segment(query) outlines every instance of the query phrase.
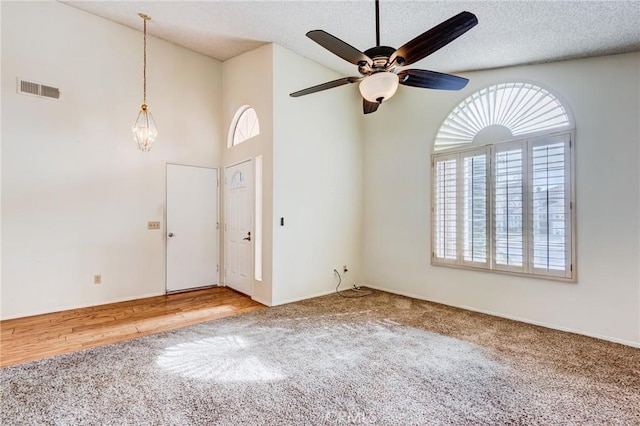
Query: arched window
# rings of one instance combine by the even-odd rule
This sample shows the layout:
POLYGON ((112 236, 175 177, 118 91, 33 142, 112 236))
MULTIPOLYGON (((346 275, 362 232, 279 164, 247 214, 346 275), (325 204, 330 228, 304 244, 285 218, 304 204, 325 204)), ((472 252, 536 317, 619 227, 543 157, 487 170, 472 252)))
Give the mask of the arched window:
POLYGON ((474 142, 478 144, 496 142, 524 135, 538 134, 573 128, 573 120, 567 109, 557 97, 545 89, 529 83, 521 82, 510 82, 490 86, 471 95, 458 105, 447 117, 440 128, 435 141, 434 147, 435 151, 468 145, 474 142))
POLYGON ((440 128, 435 141, 432 159, 432 254, 432 264, 488 270, 571 281, 576 281, 575 237, 575 209, 573 179, 574 122, 567 106, 548 90, 528 83, 512 82, 489 86, 471 95, 452 110, 440 128))
POLYGON ((229 134, 228 146, 230 147, 241 143, 260 134, 259 120, 256 113, 255 109, 247 105, 245 105, 238 109, 234 117, 229 134))

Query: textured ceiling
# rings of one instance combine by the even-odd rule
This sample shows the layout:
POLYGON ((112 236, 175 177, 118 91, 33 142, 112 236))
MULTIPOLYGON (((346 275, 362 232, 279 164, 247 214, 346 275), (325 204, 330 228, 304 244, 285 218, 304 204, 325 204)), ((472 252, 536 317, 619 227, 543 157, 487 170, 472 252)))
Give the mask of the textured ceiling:
MULTIPOLYGON (((396 48, 432 27, 464 10, 474 13, 478 18, 479 24, 457 40, 418 63, 415 67, 447 72, 474 70, 635 51, 640 51, 640 2, 632 1, 416 1, 380 0, 381 43, 396 48)), ((295 1, 64 1, 69 5, 136 29, 141 29, 143 23, 136 13, 143 12, 153 16, 147 30, 150 34, 220 60, 228 59, 266 43, 273 42, 345 74, 357 75, 355 67, 328 52, 305 36, 308 30, 322 29, 363 51, 375 45, 375 16, 373 0, 332 1, 299 0, 295 1)))

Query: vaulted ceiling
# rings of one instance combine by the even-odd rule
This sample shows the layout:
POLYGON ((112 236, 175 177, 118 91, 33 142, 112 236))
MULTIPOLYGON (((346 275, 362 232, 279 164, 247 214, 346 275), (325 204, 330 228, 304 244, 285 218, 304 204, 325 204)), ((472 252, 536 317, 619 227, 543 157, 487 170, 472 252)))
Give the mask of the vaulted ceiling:
MULTIPOLYGON (((396 48, 432 27, 464 10, 474 13, 480 22, 477 26, 444 48, 419 62, 416 67, 446 72, 456 72, 562 60, 566 59, 636 51, 640 51, 640 6, 636 1, 416 1, 380 0, 381 44, 396 48)), ((225 60, 267 43, 273 42, 347 75, 354 74, 354 66, 333 55, 305 36, 308 30, 322 29, 363 51, 375 45, 375 12, 373 0, 332 1, 328 0, 296 0, 290 1, 64 1, 69 5, 136 29, 141 29, 143 23, 136 13, 143 12, 153 17, 147 28, 150 34, 220 60, 225 60)))

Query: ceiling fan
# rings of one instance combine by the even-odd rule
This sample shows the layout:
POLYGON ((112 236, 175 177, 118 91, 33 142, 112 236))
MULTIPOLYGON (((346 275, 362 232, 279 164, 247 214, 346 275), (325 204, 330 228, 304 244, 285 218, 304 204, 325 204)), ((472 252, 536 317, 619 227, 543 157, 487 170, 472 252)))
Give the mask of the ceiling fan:
POLYGON ((321 46, 345 60, 357 66, 361 76, 353 77, 346 77, 307 88, 290 94, 294 98, 352 83, 358 83, 363 99, 363 114, 375 113, 381 103, 394 95, 399 84, 413 87, 446 90, 460 90, 466 86, 468 79, 453 75, 418 69, 399 69, 418 61, 433 53, 459 37, 477 24, 478 20, 474 14, 464 11, 421 34, 398 49, 380 45, 379 12, 379 0, 375 0, 376 26, 376 46, 363 52, 332 35, 322 30, 309 31, 306 35, 321 46))

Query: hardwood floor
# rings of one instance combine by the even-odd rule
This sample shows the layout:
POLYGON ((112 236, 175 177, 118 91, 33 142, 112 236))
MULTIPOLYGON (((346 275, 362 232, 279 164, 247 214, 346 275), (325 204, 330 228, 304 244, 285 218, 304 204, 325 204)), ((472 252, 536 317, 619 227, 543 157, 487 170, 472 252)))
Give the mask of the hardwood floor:
POLYGON ((154 333, 178 328, 214 319, 265 308, 265 306, 224 286, 207 289, 71 310, 15 319, 0 321, 0 368, 52 356, 116 342, 154 333))

